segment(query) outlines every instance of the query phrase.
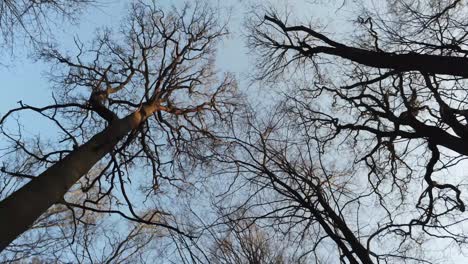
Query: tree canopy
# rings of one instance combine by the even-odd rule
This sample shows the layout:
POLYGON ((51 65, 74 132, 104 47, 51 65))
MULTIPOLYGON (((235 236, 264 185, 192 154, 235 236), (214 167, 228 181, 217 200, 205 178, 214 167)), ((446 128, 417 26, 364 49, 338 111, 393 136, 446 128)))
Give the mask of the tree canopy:
POLYGON ((458 263, 466 253, 468 238, 466 231, 466 176, 464 170, 468 153, 468 91, 465 87, 468 76, 468 23, 466 4, 459 0, 388 0, 375 3, 364 1, 329 2, 335 15, 347 15, 334 28, 318 15, 328 5, 322 2, 297 3, 298 8, 282 9, 280 5, 256 4, 246 13, 243 28, 245 44, 252 58, 244 76, 222 72, 218 55, 223 53, 222 43, 239 35, 229 32, 228 14, 202 0, 169 9, 146 1, 133 1, 120 27, 99 29, 94 40, 88 43, 75 38, 73 50, 64 51, 55 43, 39 43, 36 57, 50 65, 48 75, 53 92, 52 104, 34 107, 20 100, 18 107, 2 114, 0 125, 2 137, 0 187, 0 248, 2 261, 143 263, 156 261, 194 263, 458 263), (28 136, 18 118, 27 110, 53 125, 58 136, 52 139, 28 136))

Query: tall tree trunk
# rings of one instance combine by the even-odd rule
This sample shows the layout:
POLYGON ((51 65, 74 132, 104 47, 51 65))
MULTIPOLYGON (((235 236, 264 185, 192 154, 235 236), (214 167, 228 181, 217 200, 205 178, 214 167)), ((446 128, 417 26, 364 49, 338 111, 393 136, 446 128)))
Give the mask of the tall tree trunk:
POLYGON ((155 111, 146 105, 144 110, 137 111, 124 118, 116 120, 109 125, 106 129, 92 137, 89 141, 79 147, 63 159, 52 166, 18 190, 2 201, 0 203, 0 252, 16 238, 31 227, 36 220, 53 205, 62 199, 66 192, 102 158, 111 151, 118 142, 133 129, 138 127, 141 122, 150 114, 155 111))
MULTIPOLYGON (((274 187, 275 183, 282 186, 288 193, 293 195, 297 202, 299 202, 303 207, 308 209, 314 215, 321 226, 324 230, 343 252, 349 262, 353 264, 358 263, 353 254, 356 254, 363 264, 374 264, 370 256, 370 252, 364 247, 347 224, 330 206, 327 200, 324 196, 321 188, 305 178, 303 178, 309 186, 316 188, 316 196, 319 203, 323 208, 322 212, 308 199, 304 199, 303 195, 286 183, 281 180, 264 166, 264 172, 269 176, 273 183, 273 189, 280 190, 274 187), (335 230, 339 230, 344 237, 341 237, 335 230), (344 240, 352 248, 349 250, 344 240), (333 230, 329 224, 329 222, 333 226, 333 230), (324 216, 323 212, 325 213, 326 217, 324 216)), ((283 194, 281 190, 279 193, 283 194)))
MULTIPOLYGON (((317 197, 320 204, 323 207, 324 211, 333 224, 334 228, 340 230, 343 236, 345 241, 351 246, 352 250, 351 254, 356 254, 363 264, 372 264, 373 262, 370 257, 370 253, 359 240, 354 234, 352 230, 348 226, 348 225, 342 217, 338 215, 335 211, 330 205, 322 193, 321 188, 317 188, 317 197)), ((324 227, 330 228, 327 223, 323 221, 325 223, 319 223, 324 227)), ((314 210, 313 206, 311 206, 311 210, 314 210)))

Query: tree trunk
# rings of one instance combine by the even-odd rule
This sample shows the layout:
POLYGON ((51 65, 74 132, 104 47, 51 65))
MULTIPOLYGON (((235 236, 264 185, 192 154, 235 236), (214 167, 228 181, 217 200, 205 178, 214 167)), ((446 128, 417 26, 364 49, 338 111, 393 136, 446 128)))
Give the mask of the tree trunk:
POLYGON ((18 190, 2 201, 0 203, 0 252, 15 239, 33 225, 36 220, 53 205, 62 199, 66 192, 102 158, 111 151, 118 142, 133 129, 138 127, 141 122, 150 114, 155 110, 145 106, 146 109, 135 112, 126 117, 112 122, 106 129, 92 137, 89 141, 79 147, 63 159, 52 166, 18 190))
MULTIPOLYGON (((300 203, 303 207, 308 209, 315 217, 324 230, 343 252, 351 264, 358 263, 353 254, 356 254, 363 264, 374 264, 370 256, 370 252, 364 247, 345 222, 330 206, 322 193, 321 187, 306 179, 306 183, 316 189, 317 199, 320 205, 324 208, 322 213, 317 208, 310 200, 304 198, 301 194, 286 183, 282 181, 273 173, 265 167, 264 171, 272 180, 274 189, 279 190, 275 187, 275 183, 279 184, 295 197, 296 201, 300 203), (344 238, 340 237, 336 231, 337 230, 341 231, 344 238), (345 241, 350 245, 352 250, 350 251, 347 246, 343 241, 345 241), (331 223, 334 229, 332 229, 328 223, 331 223), (327 218, 326 220, 323 214, 324 211, 327 218)), ((280 190, 279 193, 283 193, 280 190)))
MULTIPOLYGON (((354 234, 348 226, 344 219, 338 215, 335 211, 329 204, 321 192, 321 188, 317 188, 317 197, 320 204, 323 208, 327 215, 330 219, 336 229, 340 230, 343 236, 345 241, 350 245, 352 249, 352 253, 356 254, 363 264, 372 264, 373 262, 370 257, 369 251, 365 248, 359 240, 354 234)), ((324 224, 321 223, 322 227, 325 227, 326 224, 329 229, 329 227, 325 222, 324 224)))

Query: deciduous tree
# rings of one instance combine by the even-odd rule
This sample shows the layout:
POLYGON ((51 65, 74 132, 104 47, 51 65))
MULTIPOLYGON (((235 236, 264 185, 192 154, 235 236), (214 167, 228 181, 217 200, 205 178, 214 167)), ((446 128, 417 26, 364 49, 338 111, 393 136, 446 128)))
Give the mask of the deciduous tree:
POLYGON ((171 219, 170 214, 158 208, 158 202, 152 199, 153 205, 145 210, 141 205, 146 197, 180 191, 189 186, 186 180, 192 169, 202 163, 208 146, 218 143, 212 132, 223 125, 223 118, 231 113, 238 103, 235 82, 230 76, 218 73, 214 64, 216 42, 226 34, 225 26, 217 20, 215 12, 206 5, 199 3, 187 5, 181 9, 165 11, 155 6, 139 2, 132 5, 130 13, 119 31, 103 29, 89 46, 76 40, 76 54, 65 55, 52 45, 42 50, 40 58, 55 64, 49 75, 55 84, 54 102, 49 106, 35 107, 19 101, 20 106, 3 115, 0 121, 3 136, 11 143, 3 155, 2 177, 24 179, 26 183, 0 202, 0 249, 4 249, 8 244, 25 231, 54 204, 60 203, 71 207, 119 215, 143 224, 160 226, 182 234, 186 234, 171 219), (6 126, 10 119, 24 111, 31 111, 53 124, 58 130, 59 136, 49 145, 38 139, 26 140, 20 130, 13 134, 6 126), (83 183, 80 187, 86 198, 78 203, 67 201, 65 195, 81 178, 83 183), (103 209, 96 206, 105 201, 107 196, 114 200, 103 209), (98 169, 97 176, 91 178, 88 173, 93 167, 98 169), (138 190, 144 190, 141 197, 129 195, 138 190))
POLYGON ((290 86, 282 103, 267 126, 257 126, 254 138, 248 135, 236 140, 245 150, 247 159, 231 159, 241 170, 250 172, 249 181, 260 190, 244 202, 252 208, 256 205, 257 217, 279 227, 286 220, 289 234, 299 227, 306 231, 320 227, 320 231, 309 237, 318 244, 333 241, 343 262, 362 263, 405 261, 410 262, 441 261, 440 256, 431 255, 434 248, 452 246, 462 250, 466 247, 466 236, 463 230, 465 203, 463 177, 449 176, 466 159, 468 142, 466 136, 466 91, 467 65, 466 53, 467 37, 466 6, 460 1, 402 1, 388 1, 377 9, 363 9, 353 26, 353 33, 346 37, 323 32, 311 23, 290 22, 294 14, 283 16, 276 12, 261 14, 252 23, 249 43, 258 55, 258 79, 270 87, 280 84, 290 86), (278 196, 267 195, 268 190, 275 190, 278 196), (371 212, 362 209, 365 205, 371 212), (254 199, 259 196, 266 200, 254 199))

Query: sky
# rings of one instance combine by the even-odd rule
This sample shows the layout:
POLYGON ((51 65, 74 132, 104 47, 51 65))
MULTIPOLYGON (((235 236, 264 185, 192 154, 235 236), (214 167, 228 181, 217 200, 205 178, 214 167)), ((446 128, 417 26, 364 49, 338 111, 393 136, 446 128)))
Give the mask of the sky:
MULTIPOLYGON (((0 117, 11 109, 19 107, 19 102, 37 107, 45 106, 52 103, 52 85, 46 74, 50 68, 48 64, 34 59, 35 55, 30 46, 22 45, 19 40, 14 48, 12 56, 2 62, 4 66, 0 66, 0 89, 4 91, 0 99, 0 117)), ((51 25, 51 30, 61 50, 74 52, 74 38, 78 38, 83 42, 91 41, 95 34, 96 29, 100 27, 118 27, 122 19, 127 13, 126 7, 132 2, 128 1, 114 1, 110 0, 100 6, 87 9, 80 17, 79 23, 74 25, 69 24, 64 27, 51 25)), ((220 45, 220 51, 217 62, 222 71, 229 71, 240 77, 247 64, 247 56, 242 38, 234 37, 225 39, 220 45)), ((20 114, 21 130, 26 137, 33 137, 38 136, 54 140, 58 132, 55 125, 34 113, 25 111, 20 114)), ((236 13, 231 16, 231 22, 236 25, 232 27, 233 34, 237 34, 241 23, 243 11, 237 8, 236 13)), ((182 1, 158 1, 159 5, 167 6, 174 5, 182 5, 182 1)), ((11 118, 6 127, 9 131, 16 130, 15 119, 11 118)), ((6 144, 2 137, 0 141, 0 148, 6 144)), ((238 4, 237 0, 232 3, 238 4)))
MULTIPOLYGON (((49 70, 50 65, 34 60, 34 54, 29 47, 18 42, 15 46, 13 57, 4 56, 6 66, 0 66, 1 87, 7 91, 0 100, 0 114, 18 106, 18 100, 30 105, 39 106, 44 105, 50 102, 52 92, 51 85, 44 73, 49 70)), ((248 77, 249 67, 249 57, 248 50, 245 46, 243 20, 244 15, 250 11, 251 2, 244 0, 233 0, 221 1, 211 0, 215 6, 225 9, 232 9, 229 20, 229 29, 232 34, 220 44, 217 63, 221 70, 232 72, 242 81, 248 77)), ((68 23, 63 29, 62 25, 55 27, 51 25, 56 41, 63 50, 73 51, 73 38, 76 37, 85 42, 93 38, 96 28, 105 26, 114 27, 118 26, 121 18, 126 14, 126 7, 130 1, 122 1, 108 0, 98 6, 86 9, 79 19, 79 23, 74 25, 68 23)), ((310 13, 330 24, 339 24, 335 14, 336 8, 319 8, 315 4, 313 10, 305 8, 296 8, 301 7, 313 6, 306 0, 295 0, 287 1, 273 0, 271 5, 289 9, 294 8, 294 15, 300 17, 307 17, 310 13)), ((179 5, 184 1, 176 1, 164 0, 156 2, 164 6, 179 5)), ((245 86, 249 83, 244 82, 245 86)))
MULTIPOLYGON (((19 106, 19 101, 25 104, 38 107, 52 103, 52 85, 47 76, 51 65, 35 59, 35 55, 30 46, 24 45, 19 40, 14 46, 12 57, 5 56, 4 65, 0 65, 1 89, 5 91, 0 100, 0 115, 4 114, 9 110, 19 106)), ((51 32, 54 32, 55 41, 62 51, 69 51, 74 55, 74 37, 85 43, 92 40, 95 35, 96 29, 103 27, 118 28, 122 18, 127 14, 127 8, 131 1, 122 1, 108 0, 90 8, 86 8, 76 24, 66 23, 65 27, 58 25, 51 25, 51 32)), ((213 0, 215 6, 226 9, 233 5, 238 5, 230 17, 230 30, 235 37, 226 38, 220 44, 217 62, 221 71, 227 71, 233 73, 240 78, 247 67, 247 55, 243 39, 236 36, 240 30, 244 11, 242 1, 231 0, 232 4, 222 3, 213 0)), ((52 132, 47 125, 30 113, 22 113, 21 118, 24 124, 24 131, 31 134, 48 134, 52 132)), ((159 5, 164 7, 179 6, 185 1, 176 1, 164 0, 156 2, 159 5)))
MULTIPOLYGON (((52 102, 52 92, 51 85, 44 73, 50 69, 48 64, 34 60, 34 54, 30 51, 30 47, 19 44, 15 47, 13 56, 6 60, 3 66, 0 66, 0 89, 2 93, 0 100, 0 116, 7 112, 8 110, 19 106, 17 102, 21 100, 25 104, 36 106, 44 106, 52 102)), ((259 91, 257 87, 249 86, 249 73, 252 69, 251 64, 251 58, 245 45, 243 26, 244 16, 249 10, 250 2, 240 0, 218 1, 212 0, 214 4, 224 8, 228 5, 232 7, 229 26, 232 35, 220 43, 217 61, 219 68, 223 71, 233 72, 241 84, 241 89, 253 95, 254 99, 259 98, 258 93, 263 93, 269 88, 263 87, 259 91)), ((91 40, 95 32, 96 28, 106 26, 114 27, 119 25, 121 19, 126 13, 125 8, 129 2, 109 0, 99 6, 87 9, 80 17, 79 23, 75 25, 68 25, 64 28, 54 28, 55 37, 63 50, 73 50, 73 38, 78 37, 84 42, 91 40)), ((345 8, 338 10, 342 2, 338 1, 332 4, 324 4, 325 8, 320 8, 316 5, 312 5, 309 0, 302 0, 286 1, 276 0, 271 2, 277 6, 284 8, 288 6, 294 10, 294 14, 300 19, 312 17, 318 19, 331 31, 349 31, 350 28, 343 26, 346 22, 352 11, 345 8)), ((32 135, 38 134, 51 136, 53 133, 48 124, 32 115, 22 115, 26 132, 32 135)), ((173 4, 178 5, 183 2, 166 0, 157 3, 167 6, 173 4)), ((265 92, 271 96, 270 92, 265 92)))

